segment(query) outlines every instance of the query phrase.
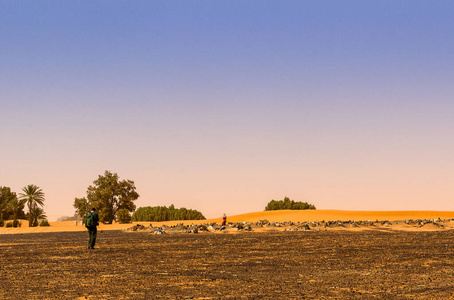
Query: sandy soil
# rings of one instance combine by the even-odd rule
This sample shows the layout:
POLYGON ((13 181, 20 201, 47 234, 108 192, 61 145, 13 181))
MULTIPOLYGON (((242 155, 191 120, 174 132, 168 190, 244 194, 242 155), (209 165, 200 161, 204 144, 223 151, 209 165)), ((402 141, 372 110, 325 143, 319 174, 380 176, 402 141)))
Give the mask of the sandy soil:
MULTIPOLYGON (((233 216, 228 216, 228 222, 257 222, 261 220, 266 219, 272 222, 280 222, 291 221, 295 222, 302 221, 343 220, 361 221, 370 220, 386 220, 391 221, 411 219, 450 219, 454 218, 454 212, 440 211, 351 211, 329 210, 307 210, 303 211, 285 210, 277 211, 257 212, 244 214, 233 216)), ((85 226, 75 225, 75 221, 57 222, 50 222, 51 227, 38 227, 28 228, 28 221, 22 220, 22 228, 0 228, 0 234, 25 233, 54 232, 86 231, 85 226)), ((151 224, 156 227, 164 225, 171 226, 180 223, 187 225, 194 224, 222 222, 220 218, 205 220, 187 221, 151 222, 138 222, 133 224, 151 224)), ((131 224, 112 224, 108 225, 102 224, 99 227, 100 230, 124 230, 132 226, 131 224)), ((411 228, 407 226, 394 226, 393 229, 410 230, 416 230, 416 228, 411 228)), ((429 230, 429 226, 425 226, 419 230, 429 230)))
POLYGON ((96 251, 86 249, 88 234, 83 232, 67 232, 0 235, 0 299, 452 299, 454 295, 453 230, 430 232, 376 231, 344 231, 268 232, 263 233, 247 232, 240 234, 178 234, 154 235, 144 232, 105 231, 99 234, 96 251))

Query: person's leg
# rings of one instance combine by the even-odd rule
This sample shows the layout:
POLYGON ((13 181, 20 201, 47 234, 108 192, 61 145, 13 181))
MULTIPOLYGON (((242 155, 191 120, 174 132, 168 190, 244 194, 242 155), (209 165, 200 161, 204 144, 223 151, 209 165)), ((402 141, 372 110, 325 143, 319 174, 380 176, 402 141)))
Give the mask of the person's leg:
POLYGON ((93 231, 92 230, 88 230, 89 236, 88 244, 88 248, 91 248, 92 246, 93 235, 93 231))
POLYGON ((92 250, 94 248, 97 236, 97 229, 96 226, 92 232, 92 242, 91 246, 92 250))

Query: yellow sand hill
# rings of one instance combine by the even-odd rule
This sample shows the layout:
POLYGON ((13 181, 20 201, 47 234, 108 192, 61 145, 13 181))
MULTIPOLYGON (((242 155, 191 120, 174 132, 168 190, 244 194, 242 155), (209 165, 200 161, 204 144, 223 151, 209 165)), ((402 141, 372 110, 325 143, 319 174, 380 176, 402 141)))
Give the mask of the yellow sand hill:
POLYGON ((454 212, 444 211, 354 211, 332 210, 281 210, 279 211, 269 211, 243 214, 230 217, 228 220, 232 222, 245 221, 255 222, 263 219, 267 219, 270 221, 278 222, 291 221, 295 222, 302 221, 310 221, 347 220, 358 221, 373 220, 386 220, 391 221, 411 219, 434 219, 438 218, 445 219, 449 219, 454 218, 454 212))

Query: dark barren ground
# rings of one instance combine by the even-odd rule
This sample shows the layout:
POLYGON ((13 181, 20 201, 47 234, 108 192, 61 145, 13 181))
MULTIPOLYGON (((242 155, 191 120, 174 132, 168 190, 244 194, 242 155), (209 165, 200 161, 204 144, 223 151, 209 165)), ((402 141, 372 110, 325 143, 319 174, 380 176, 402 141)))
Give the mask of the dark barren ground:
POLYGON ((92 252, 86 249, 87 233, 62 233, 0 235, 0 299, 139 299, 353 299, 448 299, 454 297, 454 232, 446 230, 439 232, 387 232, 375 231, 353 232, 346 231, 245 233, 237 234, 183 234, 153 235, 145 233, 128 233, 117 231, 107 231, 98 234, 98 248, 92 252))

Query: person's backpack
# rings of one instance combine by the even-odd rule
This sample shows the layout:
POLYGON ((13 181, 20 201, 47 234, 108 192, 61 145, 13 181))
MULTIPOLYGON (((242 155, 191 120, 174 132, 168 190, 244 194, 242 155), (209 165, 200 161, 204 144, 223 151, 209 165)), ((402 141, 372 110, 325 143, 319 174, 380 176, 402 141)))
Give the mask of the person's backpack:
POLYGON ((87 216, 87 217, 85 225, 87 228, 91 228, 95 227, 94 213, 90 212, 87 216))

